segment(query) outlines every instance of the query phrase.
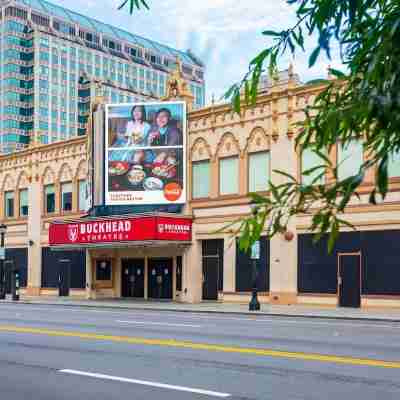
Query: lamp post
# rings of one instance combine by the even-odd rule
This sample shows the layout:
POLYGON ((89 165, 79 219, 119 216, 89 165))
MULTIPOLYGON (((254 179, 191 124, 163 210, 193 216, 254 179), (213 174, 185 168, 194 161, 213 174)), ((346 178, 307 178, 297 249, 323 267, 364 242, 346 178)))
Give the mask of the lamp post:
MULTIPOLYGON (((257 285, 257 261, 260 257, 260 242, 258 241, 254 242, 251 248, 252 275, 253 282, 252 289, 252 296, 249 305, 249 311, 260 311, 260 304, 258 300, 257 294, 258 290, 257 285)), ((251 205, 251 211, 254 217, 257 217, 258 210, 258 206, 254 205, 251 205)))
POLYGON ((0 299, 5 299, 6 292, 5 283, 5 272, 4 268, 5 252, 5 234, 7 230, 7 227, 4 223, 0 225, 0 299))

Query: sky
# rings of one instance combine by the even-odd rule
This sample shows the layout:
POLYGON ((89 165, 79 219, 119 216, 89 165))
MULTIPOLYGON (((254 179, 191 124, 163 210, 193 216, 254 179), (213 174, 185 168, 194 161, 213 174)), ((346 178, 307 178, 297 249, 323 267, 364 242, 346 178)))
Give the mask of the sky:
MULTIPOLYGON (((142 9, 130 15, 127 7, 119 12, 118 7, 123 0, 49 0, 52 2, 137 34, 182 50, 191 49, 206 65, 206 102, 210 102, 214 94, 216 100, 220 99, 230 86, 241 79, 248 69, 249 62, 266 46, 271 44, 270 39, 261 34, 265 30, 279 30, 291 26, 295 20, 294 7, 287 5, 285 0, 147 0, 151 10, 142 9)), ((327 77, 327 67, 341 68, 337 60, 329 60, 325 57, 320 58, 313 68, 308 69, 308 54, 299 52, 294 60, 289 54, 281 58, 279 62, 280 69, 285 69, 292 60, 295 71, 303 82, 313 79, 327 77)), ((316 43, 311 37, 306 50, 310 54, 316 43)))

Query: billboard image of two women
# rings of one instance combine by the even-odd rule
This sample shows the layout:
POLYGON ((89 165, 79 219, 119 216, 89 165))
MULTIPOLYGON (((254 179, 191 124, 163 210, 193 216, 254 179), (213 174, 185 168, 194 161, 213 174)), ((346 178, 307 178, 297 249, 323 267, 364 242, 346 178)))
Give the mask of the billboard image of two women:
POLYGON ((171 204, 183 204, 186 200, 186 155, 185 151, 186 139, 186 108, 184 102, 154 102, 150 103, 106 105, 105 172, 106 205, 127 205, 140 204, 144 205, 171 204))

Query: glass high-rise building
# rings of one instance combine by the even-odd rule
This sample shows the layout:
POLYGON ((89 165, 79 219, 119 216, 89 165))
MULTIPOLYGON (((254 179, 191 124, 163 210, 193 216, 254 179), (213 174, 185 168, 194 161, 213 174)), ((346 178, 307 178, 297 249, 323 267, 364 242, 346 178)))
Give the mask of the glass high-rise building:
POLYGON ((85 134, 90 98, 94 94, 90 82, 101 81, 103 94, 107 101, 112 103, 155 100, 166 94, 166 83, 169 72, 176 68, 177 57, 181 62, 183 72, 188 80, 195 99, 195 108, 204 105, 205 98, 204 79, 204 64, 189 51, 183 52, 101 22, 43 0, 0 0, 0 101, 1 115, 0 138, 0 153, 9 153, 27 147, 34 136, 40 143, 46 144, 85 134))

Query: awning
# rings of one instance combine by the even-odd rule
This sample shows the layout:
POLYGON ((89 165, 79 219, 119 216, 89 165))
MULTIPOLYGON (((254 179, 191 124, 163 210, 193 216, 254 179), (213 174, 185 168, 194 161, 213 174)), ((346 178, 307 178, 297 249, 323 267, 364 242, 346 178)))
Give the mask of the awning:
POLYGON ((119 216, 100 218, 91 218, 76 220, 50 222, 49 231, 49 245, 54 250, 58 249, 95 248, 152 247, 159 247, 167 245, 182 246, 187 246, 191 244, 192 238, 192 219, 188 217, 180 217, 161 215, 133 215, 128 216, 119 216))

